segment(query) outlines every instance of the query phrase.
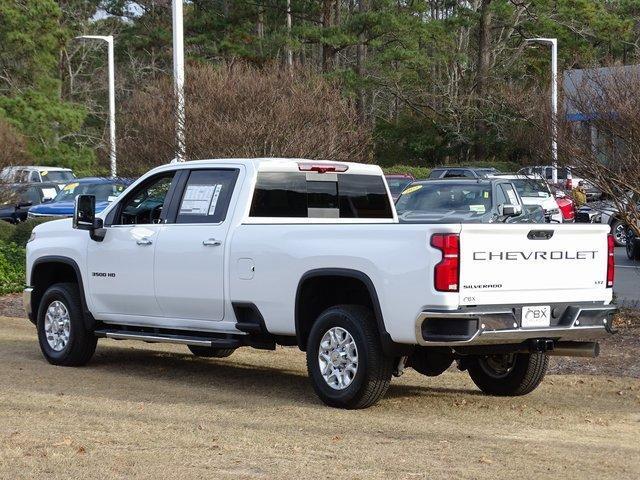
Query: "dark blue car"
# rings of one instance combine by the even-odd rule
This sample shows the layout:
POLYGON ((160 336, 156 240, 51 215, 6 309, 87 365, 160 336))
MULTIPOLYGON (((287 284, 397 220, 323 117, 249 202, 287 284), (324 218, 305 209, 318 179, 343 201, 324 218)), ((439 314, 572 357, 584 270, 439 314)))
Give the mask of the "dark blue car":
POLYGON ((74 212, 74 205, 75 199, 78 195, 85 194, 94 195, 96 198, 96 212, 100 212, 132 183, 132 180, 119 178, 84 178, 75 180, 65 185, 51 202, 46 203, 35 206, 29 209, 28 218, 47 217, 72 217, 74 212))

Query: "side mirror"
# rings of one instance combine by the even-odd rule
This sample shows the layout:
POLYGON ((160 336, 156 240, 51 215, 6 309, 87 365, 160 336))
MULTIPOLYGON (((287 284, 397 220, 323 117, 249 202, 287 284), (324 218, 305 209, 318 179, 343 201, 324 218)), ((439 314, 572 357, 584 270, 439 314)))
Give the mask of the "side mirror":
POLYGON ((501 206, 502 213, 502 216, 513 217, 513 216, 517 216, 522 214, 522 206, 513 204, 505 204, 501 206))
POLYGON ((74 214, 73 219, 73 228, 81 230, 87 230, 92 231, 95 227, 95 195, 78 195, 75 200, 74 214))
POLYGON ((53 198, 43 198, 42 203, 47 203, 52 202, 53 198))
POLYGON ((33 205, 32 202, 28 201, 29 202, 19 202, 17 205, 18 208, 22 208, 31 207, 33 205))
POLYGON ((81 230, 86 230, 90 232, 90 238, 96 241, 100 241, 104 238, 105 232, 102 219, 96 218, 95 205, 95 195, 78 195, 75 200, 75 205, 73 219, 73 228, 81 230))

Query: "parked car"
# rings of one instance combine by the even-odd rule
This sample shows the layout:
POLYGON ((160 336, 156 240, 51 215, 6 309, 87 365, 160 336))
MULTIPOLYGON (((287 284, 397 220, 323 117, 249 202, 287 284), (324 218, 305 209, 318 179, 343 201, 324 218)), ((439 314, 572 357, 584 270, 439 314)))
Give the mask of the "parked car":
MULTIPOLYGON (((554 186, 562 188, 570 192, 577 187, 580 181, 583 181, 588 201, 594 201, 600 199, 603 194, 597 188, 587 181, 577 175, 577 170, 573 167, 557 167, 557 184, 554 186)), ((545 179, 548 183, 552 183, 554 166, 530 166, 518 170, 518 174, 530 176, 539 176, 545 179)))
POLYGON ((384 176, 394 201, 398 199, 398 198, 402 192, 409 184, 415 180, 413 176, 409 174, 389 174, 384 176))
POLYGON ((591 202, 578 208, 576 212, 576 222, 583 223, 601 223, 609 226, 615 242, 616 246, 625 246, 627 239, 627 231, 628 227, 618 214, 618 209, 612 201, 599 201, 597 202, 591 202))
POLYGON ((52 201, 59 191, 59 186, 55 183, 46 183, 25 184, 6 184, 0 185, 1 198, 0 201, 0 219, 12 223, 18 223, 27 219, 28 211, 30 207, 52 201))
POLYGON ((68 168, 37 166, 14 166, 10 167, 5 167, 0 173, 0 180, 9 183, 36 183, 40 182, 49 183, 57 183, 60 188, 75 178, 72 170, 68 168))
POLYGON ((524 208, 522 201, 510 180, 494 179, 473 180, 469 179, 450 179, 448 180, 428 180, 415 182, 405 189, 396 203, 396 208, 400 223, 533 223, 544 222, 544 213, 539 206, 529 209, 524 208))
POLYGON ((491 167, 487 168, 481 167, 463 167, 453 166, 451 167, 437 167, 431 170, 429 177, 429 179, 461 178, 484 178, 500 172, 496 169, 491 167))
POLYGON ((571 223, 575 222, 576 211, 575 207, 575 203, 571 195, 569 195, 561 188, 550 185, 551 192, 553 193, 559 208, 562 214, 564 223, 571 223))
POLYGON ((30 208, 28 212, 28 218, 45 217, 72 217, 74 212, 75 199, 78 195, 85 194, 94 195, 96 200, 96 210, 100 212, 133 182, 128 179, 96 178, 82 178, 65 185, 51 202, 44 203, 30 208))
MULTIPOLYGON (((551 350, 556 355, 595 355, 599 346, 593 340, 608 337, 615 306, 611 306, 614 273, 613 246, 601 225, 466 224, 462 223, 400 225, 380 167, 373 165, 281 159, 220 159, 166 164, 143 175, 101 213, 96 213, 94 196, 79 195, 74 218, 43 223, 35 227, 26 248, 26 286, 23 299, 29 320, 34 321, 43 358, 54 365, 79 366, 91 361, 99 337, 184 344, 197 356, 225 358, 242 346, 274 350, 277 345, 295 345, 305 352, 309 377, 318 396, 331 407, 366 408, 384 396, 393 374, 400 375, 407 365, 428 376, 440 375, 456 360, 484 393, 503 396, 524 395, 534 390, 543 379, 551 350)), ((503 214, 516 213, 517 191, 505 181, 505 188, 503 214)), ((490 179, 491 190, 480 188, 476 205, 484 205, 485 195, 498 195, 490 179)), ((63 369, 51 376, 71 374, 63 369)))
POLYGON ((542 208, 546 223, 563 223, 564 219, 556 198, 552 193, 550 188, 546 181, 541 177, 536 175, 508 174, 497 174, 493 177, 509 180, 515 187, 524 205, 536 205, 542 208))

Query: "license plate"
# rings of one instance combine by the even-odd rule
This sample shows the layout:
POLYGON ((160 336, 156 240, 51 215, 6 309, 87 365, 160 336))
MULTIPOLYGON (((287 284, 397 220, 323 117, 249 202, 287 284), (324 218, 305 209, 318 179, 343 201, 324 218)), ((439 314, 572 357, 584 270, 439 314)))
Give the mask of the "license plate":
POLYGON ((531 328, 546 327, 550 326, 550 306, 525 306, 522 310, 521 324, 523 328, 531 328))

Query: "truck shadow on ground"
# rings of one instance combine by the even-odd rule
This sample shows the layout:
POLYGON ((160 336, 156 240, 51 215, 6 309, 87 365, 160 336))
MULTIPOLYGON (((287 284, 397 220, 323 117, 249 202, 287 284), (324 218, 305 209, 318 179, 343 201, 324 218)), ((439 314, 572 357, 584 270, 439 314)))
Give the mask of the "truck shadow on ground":
MULTIPOLYGON (((91 378, 92 395, 121 400, 158 401, 161 397, 163 402, 210 403, 237 405, 240 398, 243 404, 254 403, 264 406, 265 402, 299 404, 314 406, 323 405, 314 393, 304 368, 304 352, 290 353, 301 356, 291 370, 281 363, 282 358, 269 352, 254 353, 248 361, 237 354, 224 359, 205 359, 181 352, 129 348, 110 345, 99 346, 94 357, 86 367, 75 369, 65 369, 47 364, 38 351, 26 346, 21 353, 29 363, 37 362, 42 364, 42 369, 59 369, 58 378, 68 375, 69 388, 87 391, 84 378, 91 378)), ((393 380, 385 398, 390 399, 399 399, 411 397, 423 397, 432 401, 462 395, 479 395, 478 391, 462 389, 399 384, 393 380)), ((33 391, 43 391, 38 388, 41 382, 34 382, 33 391)))

